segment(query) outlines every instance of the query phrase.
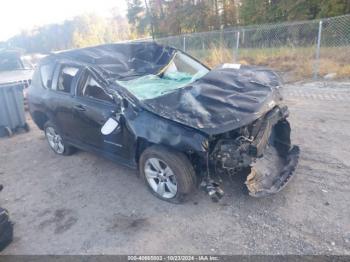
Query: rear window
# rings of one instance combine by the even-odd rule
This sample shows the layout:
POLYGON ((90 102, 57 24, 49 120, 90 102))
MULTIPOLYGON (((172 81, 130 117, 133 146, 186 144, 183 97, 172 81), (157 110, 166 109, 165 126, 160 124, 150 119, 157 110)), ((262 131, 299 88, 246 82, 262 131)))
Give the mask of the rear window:
POLYGON ((54 65, 53 63, 49 64, 43 65, 40 67, 40 72, 43 86, 46 88, 51 88, 53 75, 54 65))

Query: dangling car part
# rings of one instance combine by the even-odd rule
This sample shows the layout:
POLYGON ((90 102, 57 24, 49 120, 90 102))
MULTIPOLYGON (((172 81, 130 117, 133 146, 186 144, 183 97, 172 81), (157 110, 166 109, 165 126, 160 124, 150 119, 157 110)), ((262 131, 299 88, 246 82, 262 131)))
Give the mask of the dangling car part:
POLYGON ((171 47, 158 45, 152 41, 104 45, 55 53, 43 59, 34 74, 32 84, 28 94, 30 112, 34 121, 45 133, 50 146, 58 155, 70 155, 75 147, 99 153, 109 158, 139 170, 140 174, 149 190, 160 199, 177 203, 186 199, 199 184, 215 200, 219 200, 224 193, 220 186, 222 182, 221 175, 233 176, 242 172, 247 175, 246 185, 252 196, 261 196, 279 191, 290 179, 297 164, 299 149, 290 143, 290 127, 287 120, 288 110, 283 104, 279 90, 281 85, 278 75, 270 70, 256 67, 226 64, 210 69, 186 53, 171 47))
POLYGON ((290 126, 286 118, 288 114, 286 107, 276 107, 264 116, 253 123, 236 131, 225 134, 225 138, 216 139, 212 142, 216 144, 210 157, 217 174, 224 173, 233 176, 245 171, 247 175, 246 183, 250 196, 259 197, 279 192, 284 187, 292 176, 295 168, 297 166, 299 155, 299 146, 291 146, 290 135, 290 126))

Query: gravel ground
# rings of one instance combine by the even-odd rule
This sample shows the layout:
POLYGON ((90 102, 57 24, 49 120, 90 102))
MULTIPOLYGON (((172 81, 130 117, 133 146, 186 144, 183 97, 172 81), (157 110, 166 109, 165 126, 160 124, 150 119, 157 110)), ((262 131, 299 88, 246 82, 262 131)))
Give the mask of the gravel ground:
POLYGON ((134 171, 90 153, 80 151, 71 157, 62 157, 54 154, 49 148, 42 133, 28 120, 32 128, 29 134, 18 134, 11 138, 0 138, 0 183, 4 184, 4 190, 0 194, 0 206, 8 209, 15 224, 15 237, 13 242, 2 254, 282 254, 350 254, 350 188, 349 184, 350 158, 349 142, 350 138, 350 83, 300 83, 286 86, 284 91, 287 103, 290 107, 293 142, 301 147, 301 159, 294 178, 284 190, 276 195, 260 199, 252 198, 242 193, 242 182, 240 178, 225 186, 226 195, 220 203, 212 203, 205 193, 198 190, 191 201, 181 205, 168 204, 152 196, 134 171))

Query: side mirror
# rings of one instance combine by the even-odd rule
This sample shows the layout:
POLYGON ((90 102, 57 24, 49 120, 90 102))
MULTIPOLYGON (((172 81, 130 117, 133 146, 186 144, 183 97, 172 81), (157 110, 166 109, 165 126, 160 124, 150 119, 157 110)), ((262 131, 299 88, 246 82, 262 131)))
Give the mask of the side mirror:
MULTIPOLYGON (((115 116, 117 112, 117 116, 118 118, 118 113, 122 113, 128 106, 129 104, 128 100, 127 100, 124 98, 120 99, 118 98, 114 98, 115 108, 112 112, 111 112, 113 116, 115 116)), ((119 119, 116 120, 119 121, 119 119)))
POLYGON ((120 119, 117 119, 110 117, 105 123, 102 127, 101 129, 101 133, 104 135, 109 135, 114 131, 120 127, 119 120, 120 119))

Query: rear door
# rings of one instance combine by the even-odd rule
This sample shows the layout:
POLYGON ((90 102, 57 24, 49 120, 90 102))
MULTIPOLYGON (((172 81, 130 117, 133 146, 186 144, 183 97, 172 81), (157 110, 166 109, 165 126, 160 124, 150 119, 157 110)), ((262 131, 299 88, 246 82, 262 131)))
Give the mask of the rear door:
POLYGON ((79 135, 76 131, 77 126, 73 118, 73 108, 75 104, 74 99, 74 87, 78 81, 82 71, 82 67, 72 64, 58 64, 55 69, 54 75, 53 77, 50 95, 48 102, 49 106, 52 110, 54 117, 53 121, 57 126, 63 136, 73 139, 79 139, 79 135))

